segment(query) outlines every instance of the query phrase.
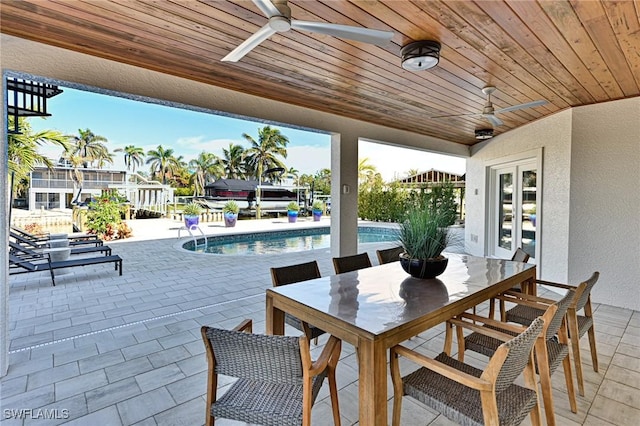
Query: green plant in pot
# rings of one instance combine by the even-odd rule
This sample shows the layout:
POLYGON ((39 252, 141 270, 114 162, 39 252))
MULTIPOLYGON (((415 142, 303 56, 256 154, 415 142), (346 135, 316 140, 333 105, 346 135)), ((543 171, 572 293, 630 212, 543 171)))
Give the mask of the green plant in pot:
POLYGON ((293 223, 297 221, 297 219, 299 211, 299 206, 297 202, 293 201, 292 201, 287 205, 288 219, 290 223, 293 223))
POLYGON ((223 207, 223 214, 226 227, 234 227, 236 224, 239 211, 239 206, 236 201, 232 200, 228 200, 223 207))
POLYGON ((200 215, 202 211, 202 207, 196 203, 192 202, 185 205, 183 209, 184 220, 186 228, 189 229, 194 226, 198 226, 199 222, 200 215))
POLYGON ((434 278, 444 272, 449 260, 441 254, 450 242, 450 236, 448 228, 449 219, 446 214, 421 206, 414 206, 408 210, 405 220, 401 223, 398 238, 405 251, 400 256, 400 262, 404 270, 415 278, 434 278))
POLYGON ((317 200, 313 202, 312 206, 312 210, 313 220, 316 221, 320 221, 325 207, 324 203, 321 201, 317 200))

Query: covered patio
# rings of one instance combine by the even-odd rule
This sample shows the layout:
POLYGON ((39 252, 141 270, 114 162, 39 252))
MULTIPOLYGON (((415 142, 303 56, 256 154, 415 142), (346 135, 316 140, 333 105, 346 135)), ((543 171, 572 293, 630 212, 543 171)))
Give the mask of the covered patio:
MULTIPOLYGON (((598 318, 604 372, 587 378, 591 385, 579 417, 558 409, 566 424, 628 424, 637 416, 639 331, 640 221, 635 219, 640 209, 640 54, 638 1, 397 2, 288 2, 294 19, 339 23, 395 32, 389 44, 380 46, 293 31, 273 35, 235 64, 219 60, 267 22, 260 10, 251 2, 162 3, 130 2, 89 3, 5 1, 0 5, 3 78, 16 75, 113 95, 312 129, 332 135, 332 256, 356 252, 358 140, 373 141, 467 158, 466 191, 465 252, 480 256, 498 256, 503 249, 496 208, 496 184, 502 174, 536 170, 537 224, 533 249, 539 278, 574 283, 598 269, 602 276, 592 295, 598 318), (401 68, 401 49, 411 41, 436 40, 442 44, 438 66, 415 73, 401 68), (487 102, 482 88, 497 87, 492 99, 498 112, 488 119, 481 114, 487 102), (492 128, 494 137, 478 141, 475 131, 492 128), (548 102, 535 108, 507 109, 542 99, 548 102)), ((202 314, 189 299, 191 281, 183 274, 154 263, 153 248, 129 254, 126 243, 119 243, 124 258, 131 257, 130 274, 54 289, 12 287, 5 267, 0 292, 0 370, 3 400, 11 388, 13 401, 41 398, 43 407, 67 398, 97 418, 118 414, 122 423, 174 424, 167 416, 196 415, 201 422, 202 398, 197 394, 187 401, 173 399, 170 384, 194 376, 192 357, 201 356, 201 344, 193 332, 203 320, 231 327, 242 316, 264 319, 263 292, 270 285, 266 271, 255 276, 230 305, 220 305, 219 295, 207 294, 209 307, 202 314), (99 347, 106 342, 94 330, 127 324, 111 347, 99 347), (150 314, 125 313, 128 299, 154 304, 150 314), (149 412, 122 415, 142 401, 166 401, 149 412), (120 387, 135 390, 130 403, 109 401, 120 387), (87 300, 84 311, 54 317, 56 308, 66 313, 77 300, 87 300), (105 401, 88 408, 88 393, 93 391, 105 401), (115 364, 131 371, 109 378, 115 364), (185 306, 163 309, 176 296, 185 306), (49 335, 42 341, 32 337, 36 329, 49 335), (72 325, 75 314, 84 316, 85 323, 72 325), (115 308, 115 320, 100 313, 115 308), (12 352, 14 338, 25 350, 12 352), (94 371, 94 356, 105 364, 94 371), (60 342, 39 347, 52 337, 60 342), (158 316, 159 323, 145 321, 158 316)), ((440 329, 415 340, 433 352, 441 350, 440 329)), ((342 386, 341 402, 348 406, 357 396, 355 379, 342 386)), ((210 275, 210 283, 243 280, 242 272, 231 267, 229 275, 210 275)), ((354 355, 344 351, 343 369, 357 369, 354 355)), ((0 181, 7 187, 6 159, 0 166, 0 181)), ((8 242, 8 223, 0 229, 0 238, 8 242)), ((358 419, 343 408, 347 425, 358 419)), ((295 263, 288 259, 264 259, 270 263, 295 263)), ((8 193, 0 193, 6 217, 8 193)), ((173 385, 196 389, 188 381, 173 385)), ((1 252, 0 259, 7 265, 7 253, 1 252)))
MULTIPOLYGON (((110 244, 126 261, 125 275, 120 276, 95 269, 58 277, 56 287, 51 287, 49 276, 36 277, 31 274, 12 277, 9 301, 11 307, 9 372, 0 382, 2 408, 10 410, 27 408, 56 410, 60 418, 50 423, 115 425, 120 424, 196 425, 204 423, 206 368, 200 325, 234 328, 242 319, 253 318, 255 332, 265 332, 265 290, 270 287, 269 268, 317 260, 323 277, 334 273, 329 250, 316 250, 280 255, 252 256, 252 274, 246 274, 246 256, 198 255, 178 250, 177 222, 162 219, 133 221, 135 238, 110 244), (158 239, 146 239, 145 234, 155 235, 158 239)), ((631 425, 640 413, 633 403, 640 391, 640 359, 637 352, 640 323, 640 312, 596 303, 594 307, 600 372, 592 372, 588 350, 583 354, 586 388, 584 397, 578 397, 578 414, 571 413, 561 372, 552 376, 557 419, 559 425, 592 424, 631 425)), ((358 364, 353 347, 345 343, 338 366, 339 399, 343 425, 358 424, 358 364)), ((450 421, 408 398, 403 405, 402 424, 449 425, 450 421)), ((436 327, 405 343, 430 357, 442 352, 445 327, 436 327)), ((314 425, 331 425, 331 407, 326 385, 312 411, 314 425)), ((243 221, 240 225, 253 231, 291 227, 286 221, 263 220, 261 224, 243 221)), ((375 249, 390 245, 369 243, 365 247, 371 259, 375 259, 375 249)), ((3 425, 28 424, 42 420, 22 421, 3 417, 3 425)), ((469 353, 466 360, 479 367, 487 360, 469 353)), ((326 340, 325 335, 313 349, 313 356, 317 356, 326 340)), ((225 229, 212 225, 205 231, 211 236, 225 229)), ((219 419, 215 424, 228 425, 238 424, 219 419)), ((222 393, 230 383, 224 380, 219 387, 222 393)), ((390 413, 393 392, 388 390, 390 413)), ((297 330, 287 329, 287 334, 296 335, 297 330)), ((486 315, 486 304, 478 312, 486 315)))

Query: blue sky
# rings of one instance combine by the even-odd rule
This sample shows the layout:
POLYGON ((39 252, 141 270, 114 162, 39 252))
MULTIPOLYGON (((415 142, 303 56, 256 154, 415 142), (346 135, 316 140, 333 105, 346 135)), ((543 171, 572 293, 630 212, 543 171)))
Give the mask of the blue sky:
MULTIPOLYGON (((231 143, 249 146, 241 134, 246 133, 258 140, 258 129, 266 124, 159 105, 66 88, 63 93, 49 100, 49 112, 53 115, 45 119, 30 119, 34 131, 49 129, 58 130, 66 134, 78 135, 78 129, 89 129, 94 133, 108 138, 107 146, 111 151, 129 145, 139 146, 145 150, 156 149, 158 145, 174 149, 175 155, 182 155, 187 162, 204 150, 222 156, 222 148, 227 148, 231 143)), ((377 144, 361 142, 359 146, 359 158, 367 157, 387 181, 395 176, 404 176, 409 169, 427 170, 432 168, 464 174, 465 160, 425 152, 413 151, 377 144)), ((285 164, 298 170, 302 173, 312 174, 323 168, 330 168, 330 135, 277 126, 271 126, 279 128, 289 139, 288 154, 285 164)), ((55 159, 62 153, 56 148, 44 148, 42 152, 55 159)), ((116 153, 114 168, 124 169, 123 153, 116 153)), ((147 166, 143 164, 142 169, 147 170, 147 166)))

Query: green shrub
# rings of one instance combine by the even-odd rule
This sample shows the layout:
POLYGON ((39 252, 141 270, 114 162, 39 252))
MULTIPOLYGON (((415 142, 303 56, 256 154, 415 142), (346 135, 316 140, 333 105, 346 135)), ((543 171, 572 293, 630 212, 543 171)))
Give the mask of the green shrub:
POLYGON ((126 206, 121 205, 122 197, 115 196, 112 194, 107 194, 99 197, 94 201, 89 204, 89 208, 87 212, 85 224, 89 232, 98 235, 99 239, 110 240, 114 238, 118 226, 122 221, 121 214, 126 206))
POLYGON ((201 213, 202 209, 200 205, 196 203, 193 202, 186 204, 183 209, 183 211, 184 215, 189 216, 199 216, 201 213))
POLYGON ((223 207, 223 213, 239 214, 239 207, 238 203, 234 200, 228 200, 223 207))
POLYGON ((293 201, 292 200, 289 204, 288 202, 287 209, 289 211, 299 211, 299 207, 300 208, 297 202, 293 201))

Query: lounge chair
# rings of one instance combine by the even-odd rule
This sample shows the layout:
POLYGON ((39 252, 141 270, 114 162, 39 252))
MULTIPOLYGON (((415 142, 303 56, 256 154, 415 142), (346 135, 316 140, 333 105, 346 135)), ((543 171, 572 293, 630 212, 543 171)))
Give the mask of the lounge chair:
MULTIPOLYGON (((46 250, 49 246, 47 242, 41 245, 35 245, 27 240, 23 240, 18 238, 11 233, 10 236, 17 241, 9 241, 10 250, 18 254, 22 253, 30 255, 39 254, 42 250, 46 250)), ((107 256, 112 255, 112 249, 108 246, 101 245, 99 246, 81 246, 69 247, 71 255, 79 254, 96 253, 103 253, 107 256)))
MULTIPOLYGON (((70 245, 86 245, 90 244, 97 245, 103 245, 103 241, 99 239, 96 235, 86 234, 82 235, 69 236, 70 245)), ((19 235, 24 238, 32 241, 35 243, 41 243, 49 241, 51 239, 49 234, 37 234, 39 235, 32 234, 20 228, 11 225, 11 232, 19 235)))
POLYGON ((115 270, 119 270, 119 275, 122 275, 122 258, 117 255, 93 257, 89 258, 77 258, 61 261, 52 262, 48 253, 29 255, 26 254, 20 255, 9 253, 10 274, 45 271, 46 270, 50 271, 53 286, 55 286, 55 279, 53 270, 57 269, 106 263, 115 263, 115 270))

